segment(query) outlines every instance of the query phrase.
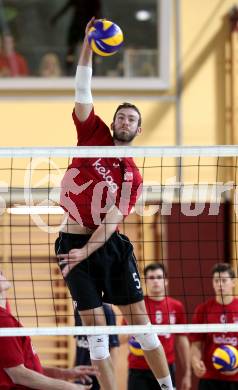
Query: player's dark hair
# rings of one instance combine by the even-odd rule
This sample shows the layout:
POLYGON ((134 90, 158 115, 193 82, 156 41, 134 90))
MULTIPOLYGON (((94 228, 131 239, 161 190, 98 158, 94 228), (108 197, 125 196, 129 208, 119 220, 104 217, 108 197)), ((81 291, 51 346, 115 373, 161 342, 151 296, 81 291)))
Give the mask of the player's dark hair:
POLYGON ((214 265, 212 269, 212 275, 213 277, 215 273, 222 273, 227 272, 232 280, 233 279, 235 278, 235 273, 233 269, 232 269, 230 264, 226 263, 218 263, 214 265))
POLYGON ((167 278, 167 271, 163 263, 158 262, 154 262, 149 264, 144 268, 144 277, 146 278, 148 272, 151 271, 162 270, 164 277, 167 278))
POLYGON ((136 106, 128 102, 123 102, 125 103, 120 104, 117 108, 114 114, 113 118, 113 122, 114 122, 118 111, 121 109, 128 108, 130 108, 134 110, 138 113, 139 117, 138 123, 138 127, 142 126, 141 125, 142 120, 140 111, 139 110, 136 106))

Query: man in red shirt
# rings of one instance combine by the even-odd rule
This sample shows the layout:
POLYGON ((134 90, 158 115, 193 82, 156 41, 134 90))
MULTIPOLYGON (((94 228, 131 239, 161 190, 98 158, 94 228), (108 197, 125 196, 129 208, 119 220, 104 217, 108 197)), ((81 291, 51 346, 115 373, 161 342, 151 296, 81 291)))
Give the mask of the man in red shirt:
MULTIPOLYGON (((145 301, 146 307, 151 323, 155 325, 176 324, 186 324, 186 319, 184 307, 181 302, 166 295, 168 281, 165 268, 163 264, 158 262, 154 262, 145 267, 144 272, 146 292, 145 301)), ((191 387, 191 373, 189 351, 189 342, 187 336, 180 334, 176 335, 172 334, 158 335, 161 342, 164 348, 170 371, 174 387, 175 387, 175 347, 183 369, 183 375, 181 385, 178 389, 183 390, 189 390, 191 387)), ((132 337, 128 340, 129 346, 128 364, 129 368, 128 381, 128 390, 142 390, 159 389, 158 384, 145 359, 139 343, 132 337)))
MULTIPOLYGON (((102 306, 103 301, 118 305, 121 311, 129 324, 145 325, 149 323, 132 245, 127 237, 118 231, 118 225, 129 214, 141 191, 142 181, 139 171, 132 158, 74 158, 62 182, 61 204, 67 213, 67 223, 56 241, 55 248, 62 272, 81 317, 83 325, 107 325, 102 306)), ((105 146, 130 145, 135 137, 141 133, 141 116, 138 108, 129 103, 124 103, 117 108, 111 125, 112 135, 109 128, 100 117, 94 113, 91 91, 92 61, 92 51, 89 45, 87 35, 94 22, 94 18, 87 24, 85 37, 76 73, 75 106, 73 117, 78 137, 78 145, 96 146, 105 146)), ((163 348, 155 334, 146 333, 136 336, 142 346, 147 360, 157 380, 163 390, 172 390, 172 384, 163 348)), ((91 361, 100 368, 100 384, 103 389, 117 390, 116 382, 109 352, 108 335, 103 334, 98 336, 88 336, 90 355, 91 361)))
MULTIPOLYGON (((195 375, 200 378, 199 385, 199 390, 234 390, 238 388, 238 369, 231 372, 220 372, 214 368, 212 361, 212 356, 215 349, 223 344, 230 344, 237 348, 238 346, 238 332, 228 332, 224 333, 212 333, 192 334, 190 337, 192 343, 191 348, 191 355, 192 365, 195 375)), ((234 297, 235 273, 228 263, 217 263, 212 270, 212 280, 215 293, 215 297, 197 306, 193 318, 193 323, 200 324, 227 323, 238 323, 238 299, 234 297)))
MULTIPOLYGON (((98 372, 95 367, 87 366, 79 366, 71 369, 51 368, 42 367, 38 357, 32 346, 30 337, 0 337, 0 343, 1 347, 0 354, 0 390, 29 390, 36 389, 43 390, 83 390, 90 389, 91 386, 77 385, 67 381, 78 379, 84 382, 91 381, 88 375, 94 375, 98 372)), ((12 285, 0 271, 0 328, 23 327, 10 313, 6 298, 7 291, 12 285)))

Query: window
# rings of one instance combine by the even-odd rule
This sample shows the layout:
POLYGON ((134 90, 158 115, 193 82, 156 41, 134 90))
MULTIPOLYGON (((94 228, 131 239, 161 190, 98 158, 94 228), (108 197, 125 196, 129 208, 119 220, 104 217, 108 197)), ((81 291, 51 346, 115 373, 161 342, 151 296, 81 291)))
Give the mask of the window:
MULTIPOLYGON (((125 1, 117 0, 20 0, 5 0, 3 10, 6 28, 15 39, 16 51, 22 55, 27 61, 29 68, 30 80, 24 80, 25 88, 38 88, 39 83, 47 88, 56 86, 64 89, 67 85, 72 87, 72 79, 63 80, 64 76, 73 76, 75 72, 75 68, 79 49, 84 33, 85 24, 92 12, 113 21, 119 25, 124 33, 125 39, 123 48, 116 54, 110 57, 94 56, 94 72, 93 87, 100 89, 166 89, 169 85, 169 67, 171 7, 171 0, 129 0, 125 1), (61 79, 50 78, 50 71, 54 68, 55 76, 63 76, 61 79), (76 57, 71 56, 72 65, 70 70, 67 62, 70 57, 72 53, 76 57), (70 51, 70 45, 76 40, 78 44, 70 51), (46 76, 47 80, 36 80, 41 75, 46 76), (42 71, 43 63, 46 64, 47 72, 42 71), (75 20, 79 25, 75 29, 75 20)), ((16 79, 12 87, 23 84, 23 80, 16 83, 16 79)))

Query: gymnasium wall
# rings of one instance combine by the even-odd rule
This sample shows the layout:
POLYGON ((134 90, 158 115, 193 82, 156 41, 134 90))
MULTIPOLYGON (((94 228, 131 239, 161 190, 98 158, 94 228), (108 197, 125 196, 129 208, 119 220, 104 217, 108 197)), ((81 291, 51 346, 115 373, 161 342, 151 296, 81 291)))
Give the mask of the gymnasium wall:
MULTIPOLYGON (((234 4, 234 0, 181 0, 181 63, 183 75, 182 112, 183 136, 183 144, 206 145, 222 144, 231 142, 232 136, 227 118, 227 114, 229 98, 229 74, 227 70, 227 60, 229 52, 229 24, 225 16, 234 4)), ((54 91, 50 90, 44 92, 36 90, 28 91, 24 88, 20 91, 3 89, 0 78, 0 129, 1 133, 0 146, 75 146, 76 136, 71 116, 74 98, 73 81, 71 90, 54 91)), ((143 116, 143 134, 136 139, 135 145, 174 145, 176 141, 175 125, 176 103, 162 103, 158 97, 167 94, 171 96, 175 94, 175 67, 174 63, 175 53, 174 38, 171 38, 171 87, 169 91, 158 91, 154 92, 146 91, 94 91, 95 110, 104 118, 106 123, 110 125, 115 107, 123 101, 131 101, 139 107, 143 116)), ((124 367, 117 370, 124 381, 126 377, 120 374, 126 371, 125 359, 123 359, 124 367)), ((154 249, 149 247, 147 257, 153 259, 154 249)), ((45 351, 43 345, 42 356, 46 362, 49 357, 44 355, 45 351)), ((55 344, 52 344, 52 354, 55 353, 55 344)), ((67 348, 63 344, 62 355, 67 348)), ((63 364, 69 362, 67 357, 63 364)))

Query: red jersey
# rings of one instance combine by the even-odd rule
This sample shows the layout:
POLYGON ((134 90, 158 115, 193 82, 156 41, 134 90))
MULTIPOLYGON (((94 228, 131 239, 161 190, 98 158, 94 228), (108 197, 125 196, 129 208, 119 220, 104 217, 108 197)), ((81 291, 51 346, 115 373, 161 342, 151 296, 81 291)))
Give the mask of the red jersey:
POLYGON ((17 77, 18 76, 28 76, 29 74, 29 70, 26 61, 23 56, 15 52, 10 55, 6 57, 8 62, 8 64, 11 74, 11 76, 17 77))
POLYGON ((7 77, 11 75, 10 72, 10 71, 6 57, 0 54, 0 76, 7 77))
POLYGON ((24 57, 19 54, 15 52, 8 56, 1 55, 0 58, 0 74, 2 70, 4 72, 3 76, 15 76, 13 77, 22 76, 27 76, 29 75, 29 71, 28 66, 24 57))
MULTIPOLYGON (((7 390, 29 390, 30 388, 23 386, 19 385, 15 385, 5 371, 4 368, 8 368, 17 366, 23 364, 26 368, 30 369, 39 373, 44 373, 38 357, 34 351, 32 347, 31 341, 30 337, 22 337, 1 337, 0 340, 1 349, 0 356, 0 389, 7 390)), ((22 327, 22 325, 9 313, 4 309, 0 307, 0 328, 10 327, 8 328, 17 327, 22 327)))
MULTIPOLYGON (((161 301, 157 301, 146 296, 144 297, 148 315, 152 324, 156 325, 177 324, 186 324, 186 319, 184 307, 181 302, 170 297, 166 297, 161 301)), ((140 347, 140 344, 136 342, 134 337, 129 338, 129 353, 128 358, 129 368, 134 369, 150 369, 143 355, 143 351, 140 347)), ((174 346, 175 340, 175 334, 167 334, 165 335, 158 335, 162 345, 163 345, 167 360, 169 364, 174 363, 175 359, 175 350, 174 346)))
MULTIPOLYGON (((142 179, 138 169, 135 164, 132 158, 74 158, 65 175, 62 181, 61 188, 61 196, 60 203, 69 216, 80 224, 95 230, 99 224, 100 225, 108 210, 114 205, 118 207, 124 216, 128 215, 131 209, 134 205, 141 191, 142 179)), ((77 146, 110 146, 115 147, 111 133, 107 125, 99 117, 94 114, 94 108, 85 122, 79 122, 74 110, 73 117, 77 131, 78 141, 77 146)))
MULTIPOLYGON (((238 331, 237 332, 217 333, 190 334, 190 341, 199 341, 203 343, 203 359, 207 370, 203 378, 227 381, 238 381, 238 374, 232 375, 230 376, 224 375, 214 368, 212 361, 212 356, 215 349, 222 344, 229 344, 237 348, 238 346, 238 331)), ((230 304, 226 305, 218 303, 215 298, 213 298, 201 304, 196 307, 192 322, 195 324, 218 323, 238 323, 238 299, 234 298, 230 304)))

